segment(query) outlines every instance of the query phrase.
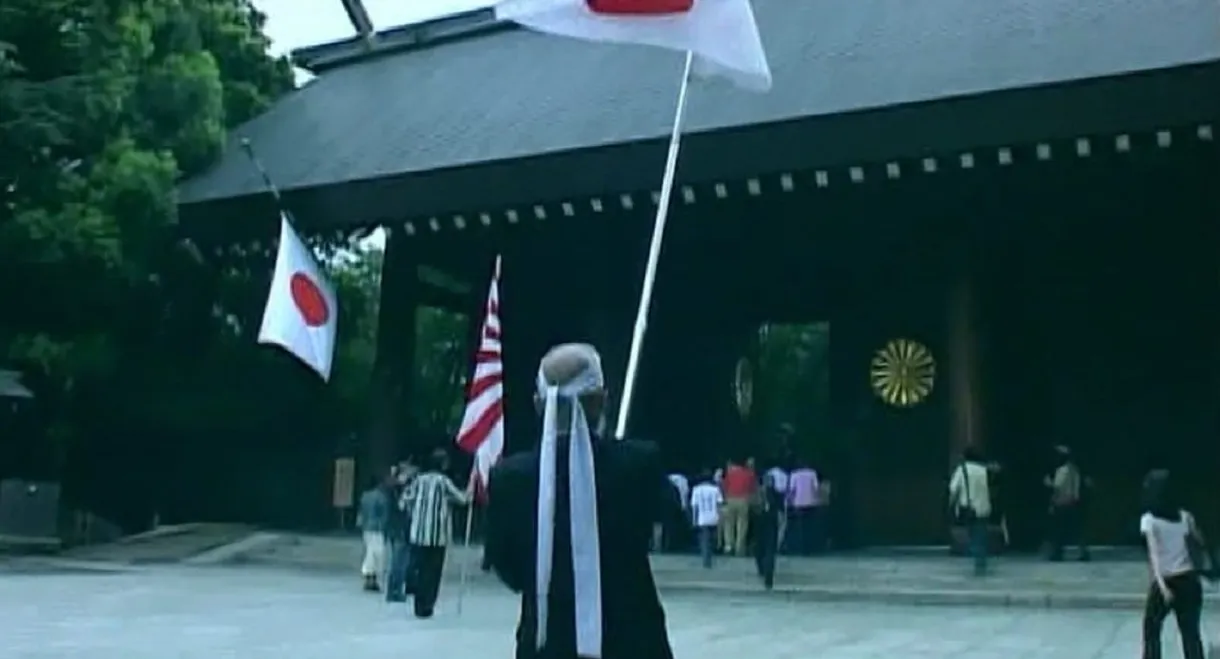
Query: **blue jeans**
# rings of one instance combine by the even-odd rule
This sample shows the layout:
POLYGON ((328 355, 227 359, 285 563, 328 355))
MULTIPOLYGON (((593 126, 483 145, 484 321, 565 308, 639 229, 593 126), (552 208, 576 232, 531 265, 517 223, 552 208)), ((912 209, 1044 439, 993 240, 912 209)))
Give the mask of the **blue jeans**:
POLYGON ((698 545, 703 567, 710 569, 713 564, 714 550, 717 537, 717 526, 702 526, 697 528, 698 545))
POLYGON ((981 576, 986 572, 988 556, 988 522, 983 518, 969 521, 967 530, 968 534, 968 549, 973 561, 975 575, 981 576))
POLYGON ((386 589, 386 601, 391 602, 405 601, 410 589, 407 580, 411 558, 410 545, 404 539, 394 539, 391 544, 390 565, 387 578, 386 589))

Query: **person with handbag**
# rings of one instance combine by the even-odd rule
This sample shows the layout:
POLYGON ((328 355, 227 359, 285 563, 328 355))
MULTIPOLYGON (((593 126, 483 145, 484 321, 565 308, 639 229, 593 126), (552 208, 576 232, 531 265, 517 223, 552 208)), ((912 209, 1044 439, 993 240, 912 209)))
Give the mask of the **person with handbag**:
POLYGON ((1201 579, 1211 571, 1207 566, 1211 552, 1192 515, 1184 507, 1167 470, 1157 470, 1148 475, 1144 483, 1145 511, 1140 519, 1140 528, 1147 550, 1151 578, 1143 615, 1143 659, 1162 659, 1161 633, 1165 618, 1172 612, 1179 627, 1184 659, 1205 659, 1200 623, 1203 600, 1201 579))
POLYGON ((1047 476, 1043 483, 1050 491, 1049 523, 1050 527, 1048 557, 1052 562, 1063 561, 1065 548, 1070 544, 1076 544, 1079 560, 1083 562, 1090 560, 1090 552, 1084 537, 1084 511, 1082 500, 1085 487, 1085 478, 1069 446, 1060 445, 1055 448, 1057 463, 1053 473, 1047 476))
POLYGON ((988 469, 982 458, 981 453, 974 446, 967 446, 963 451, 962 459, 950 478, 949 489, 949 500, 955 523, 966 529, 968 550, 973 559, 974 574, 979 577, 987 573, 988 553, 988 521, 991 515, 991 507, 988 469))

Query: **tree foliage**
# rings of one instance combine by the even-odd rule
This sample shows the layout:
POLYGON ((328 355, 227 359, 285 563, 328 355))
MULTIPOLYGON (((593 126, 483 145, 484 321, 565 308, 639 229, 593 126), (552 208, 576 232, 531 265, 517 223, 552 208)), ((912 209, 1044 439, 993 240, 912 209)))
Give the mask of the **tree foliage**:
MULTIPOLYGON (((241 356, 218 362, 199 358, 239 349, 228 318, 199 303, 199 292, 217 288, 215 264, 204 262, 178 231, 174 187, 179 179, 207 167, 220 154, 228 128, 252 117, 293 86, 289 62, 268 56, 263 17, 247 0, 4 0, 0 5, 0 183, 0 361, 25 369, 37 387, 44 432, 57 440, 55 462, 60 464, 76 441, 89 434, 101 434, 98 410, 129 412, 128 426, 185 424, 179 414, 215 403, 201 383, 209 366, 242 362, 241 356)), ((221 272, 219 276, 250 285, 248 273, 221 272)))
POLYGON ((756 415, 764 438, 782 437, 792 437, 792 448, 807 459, 820 459, 835 451, 834 431, 830 416, 830 327, 827 323, 804 324, 766 324, 759 329, 756 415))
POLYGON ((423 307, 418 310, 416 318, 416 348, 415 355, 416 373, 409 408, 410 427, 418 429, 431 437, 450 441, 460 422, 465 403, 464 390, 469 375, 471 347, 468 343, 468 319, 463 315, 433 307, 423 307))

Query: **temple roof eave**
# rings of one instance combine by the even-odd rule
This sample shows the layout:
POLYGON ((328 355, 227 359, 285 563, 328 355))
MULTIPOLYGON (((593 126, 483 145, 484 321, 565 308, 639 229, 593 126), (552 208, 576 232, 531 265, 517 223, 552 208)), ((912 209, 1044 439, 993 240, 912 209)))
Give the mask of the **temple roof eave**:
MULTIPOLYGON (((1027 144, 1101 134, 1153 131, 1163 127, 1211 123, 1220 113, 1220 96, 1210 92, 1220 86, 1220 62, 1109 78, 985 94, 948 100, 690 134, 685 137, 679 170, 679 182, 737 181, 757 176, 957 153, 979 148, 1027 144)), ((658 186, 666 140, 659 138, 537 156, 284 190, 288 205, 303 225, 323 229, 343 229, 400 223, 407 219, 481 212, 652 190, 658 186)), ((184 216, 196 217, 275 213, 263 192, 233 198, 183 204, 184 216)))
MULTIPOLYGON (((314 51, 321 76, 239 130, 227 156, 213 169, 184 183, 178 190, 185 205, 260 193, 262 185, 235 142, 248 136, 277 184, 288 190, 316 189, 356 181, 439 180, 438 173, 497 168, 499 162, 534 158, 562 161, 571 152, 597 153, 618 145, 665 140, 681 65, 680 56, 655 49, 586 44, 499 26, 485 11, 382 34, 391 49, 343 55, 349 44, 314 51)), ((1115 0, 1065 5, 1059 0, 999 0, 984 7, 973 0, 864 0, 846 4, 757 0, 755 9, 775 74, 775 89, 764 95, 742 93, 719 81, 700 86, 687 108, 692 152, 706 135, 756 134, 758 125, 783 127, 791 123, 842 125, 856 117, 942 102, 968 108, 954 99, 1057 85, 1187 66, 1220 60, 1214 26, 1220 23, 1220 6, 1209 0, 1170 0, 1155 3, 1115 0)), ((798 145, 803 152, 823 151, 821 142, 851 141, 814 133, 798 145)), ((398 201, 421 205, 425 213, 434 209, 426 189, 398 201)), ((1000 124, 1026 124, 1029 116, 1014 110, 1000 124)), ((1088 110, 1095 115, 1110 109, 1096 104, 1088 110)))

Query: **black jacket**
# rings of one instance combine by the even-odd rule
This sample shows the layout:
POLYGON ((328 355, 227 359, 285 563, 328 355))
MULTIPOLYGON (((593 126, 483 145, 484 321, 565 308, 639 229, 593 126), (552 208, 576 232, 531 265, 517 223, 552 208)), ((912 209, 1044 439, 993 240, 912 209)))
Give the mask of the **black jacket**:
MULTIPOLYGON (((636 441, 596 441, 594 448, 603 597, 603 659, 672 659, 663 610, 654 583, 648 556, 652 525, 673 503, 673 488, 665 476, 656 444, 636 441)), ((533 593, 536 545, 536 504, 540 455, 536 450, 507 457, 494 469, 489 477, 487 559, 506 586, 522 595, 516 659, 575 659, 574 599, 570 548, 568 487, 557 486, 555 513, 554 556, 548 625, 548 646, 538 653, 534 648, 536 607, 533 593)), ((557 457, 557 485, 567 483, 567 446, 561 441, 557 457)))

